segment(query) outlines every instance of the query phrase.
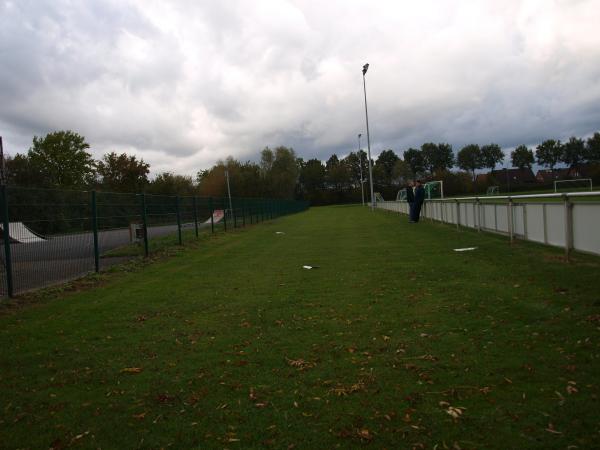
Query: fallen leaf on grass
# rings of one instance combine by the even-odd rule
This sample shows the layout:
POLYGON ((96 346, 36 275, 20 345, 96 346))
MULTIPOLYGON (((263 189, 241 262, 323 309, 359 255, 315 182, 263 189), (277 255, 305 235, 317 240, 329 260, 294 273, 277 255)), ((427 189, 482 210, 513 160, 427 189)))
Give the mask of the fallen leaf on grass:
POLYGON ((371 441, 373 438, 373 436, 368 429, 360 429, 356 431, 359 438, 364 440, 371 441))
POLYGON ((86 432, 76 435, 75 437, 71 439, 70 445, 71 445, 75 442, 81 439, 85 436, 89 434, 90 432, 91 431, 86 431, 86 432))
POLYGON ((128 367, 130 368, 125 368, 121 370, 121 373, 127 373, 134 374, 141 373, 143 369, 138 367, 128 367))
POLYGON ((299 359, 295 360, 286 358, 287 363, 292 367, 296 368, 301 371, 307 369, 312 368, 316 366, 316 363, 303 360, 304 359, 299 359))
POLYGON ((549 423, 547 428, 544 430, 553 434, 564 434, 561 432, 556 430, 553 425, 552 423, 549 423))
POLYGON ((455 421, 459 419, 462 415, 465 409, 466 408, 460 407, 458 407, 448 406, 446 413, 450 415, 455 421))
POLYGON ((147 413, 145 412, 143 412, 139 414, 134 414, 132 417, 135 419, 140 420, 144 419, 147 413))

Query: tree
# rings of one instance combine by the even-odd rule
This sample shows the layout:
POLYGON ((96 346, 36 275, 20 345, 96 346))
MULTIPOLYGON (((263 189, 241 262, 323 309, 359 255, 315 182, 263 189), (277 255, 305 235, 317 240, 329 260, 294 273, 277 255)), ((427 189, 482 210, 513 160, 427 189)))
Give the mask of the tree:
POLYGON ((409 150, 404 151, 403 156, 404 156, 404 160, 409 166, 411 170, 414 177, 423 172, 425 168, 422 152, 419 150, 412 148, 407 149, 409 150))
POLYGON ((322 190, 324 188, 326 176, 326 171, 325 167, 319 159, 309 159, 304 165, 300 174, 300 182, 304 192, 311 193, 322 190))
POLYGON ((575 167, 585 160, 586 156, 586 152, 585 145, 584 141, 575 137, 571 137, 568 142, 564 143, 562 147, 562 152, 560 160, 571 167, 575 167))
POLYGON ((33 168, 38 174, 38 184, 50 187, 83 187, 92 183, 95 175, 94 164, 91 154, 86 151, 89 147, 83 136, 71 131, 58 131, 47 134, 44 138, 34 137, 32 146, 28 152, 28 158, 33 168))
POLYGON ((102 159, 97 164, 97 171, 100 178, 100 182, 103 187, 109 190, 120 192, 141 192, 148 183, 148 177, 150 165, 144 162, 143 159, 138 161, 135 156, 130 156, 124 153, 117 155, 114 151, 104 155, 102 159))
POLYGON ((340 161, 336 154, 333 154, 327 161, 325 165, 326 171, 326 179, 329 185, 339 192, 343 191, 350 183, 350 170, 348 165, 344 161, 340 161))
POLYGON ((487 145, 482 146, 480 150, 481 151, 482 163, 483 167, 489 168, 490 170, 494 170, 495 166, 500 163, 504 160, 504 154, 500 146, 496 144, 492 143, 487 145))
POLYGON ((39 174, 32 165, 30 160, 27 155, 17 153, 14 157, 7 156, 5 160, 6 180, 7 184, 19 186, 30 187, 39 185, 39 174))
POLYGON ((424 166, 433 176, 436 173, 443 172, 454 166, 454 157, 451 144, 441 143, 437 144, 433 143, 426 143, 421 146, 421 150, 424 166))
POLYGON ((438 150, 437 144, 433 143, 424 143, 421 147, 421 153, 423 161, 423 165, 426 170, 433 174, 435 167, 435 162, 437 158, 436 154, 438 150))
POLYGON ((393 150, 389 149, 381 152, 378 157, 375 163, 375 169, 377 173, 377 179, 379 184, 388 185, 388 186, 392 184, 394 167, 396 163, 400 158, 395 154, 393 150))
POLYGON ((531 168, 534 161, 534 156, 533 151, 529 149, 524 145, 520 145, 511 152, 511 162, 513 167, 517 167, 520 169, 531 168))
POLYGON ((192 177, 188 176, 176 175, 169 172, 162 172, 155 177, 148 186, 147 191, 154 194, 173 195, 177 195, 186 196, 195 194, 195 187, 193 183, 192 177))
POLYGON ((406 184, 410 180, 412 173, 410 165, 405 161, 399 158, 394 165, 393 174, 393 178, 399 182, 402 185, 406 184))
POLYGON ((600 162, 600 132, 595 132, 593 136, 587 139, 586 146, 586 160, 590 162, 600 162))
POLYGON ((352 152, 342 161, 347 165, 350 172, 350 182, 356 187, 360 187, 361 177, 361 166, 362 168, 362 179, 367 181, 368 177, 368 167, 367 154, 362 149, 358 152, 352 152))
POLYGON ((551 139, 545 141, 541 144, 537 146, 535 154, 538 165, 547 166, 552 170, 560 160, 562 152, 562 146, 560 141, 556 141, 551 139))
MULTIPOLYGON (((268 191, 271 196, 292 199, 294 195, 299 176, 299 168, 297 158, 293 149, 282 146, 278 146, 274 152, 271 167, 268 173, 268 179, 270 183, 268 186, 268 191)), ((261 157, 261 162, 269 161, 267 157, 264 161, 261 157)))
POLYGON ((482 158, 480 147, 476 144, 469 144, 462 148, 458 153, 457 158, 458 166, 462 169, 467 171, 471 171, 473 182, 475 179, 475 170, 479 169, 483 167, 482 158))

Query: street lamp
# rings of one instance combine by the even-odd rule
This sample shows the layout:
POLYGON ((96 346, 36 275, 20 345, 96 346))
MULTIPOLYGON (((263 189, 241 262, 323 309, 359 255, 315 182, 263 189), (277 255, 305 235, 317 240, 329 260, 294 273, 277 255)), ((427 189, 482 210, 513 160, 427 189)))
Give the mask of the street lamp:
POLYGON ((368 115, 367 104, 366 89, 366 85, 365 76, 369 67, 368 63, 363 66, 362 72, 363 76, 363 81, 365 104, 366 126, 367 130, 368 150, 368 156, 369 178, 370 182, 371 204, 371 209, 373 212, 375 204, 373 189, 373 181, 371 161, 370 146, 370 139, 369 128, 368 115))
POLYGON ((360 141, 362 134, 358 133, 358 146, 359 166, 360 174, 361 194, 362 206, 364 206, 364 185, 362 167, 362 157, 360 141))

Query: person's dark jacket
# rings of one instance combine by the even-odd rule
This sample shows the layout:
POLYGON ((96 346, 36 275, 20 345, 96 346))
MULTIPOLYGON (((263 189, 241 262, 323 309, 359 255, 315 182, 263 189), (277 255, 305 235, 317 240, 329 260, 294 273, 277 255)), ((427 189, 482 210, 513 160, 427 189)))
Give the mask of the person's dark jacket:
POLYGON ((413 189, 410 185, 406 189, 406 201, 409 203, 413 203, 415 200, 413 189))
POLYGON ((414 198, 415 196, 415 203, 420 204, 422 204, 424 202, 425 196, 425 192, 423 186, 419 186, 415 188, 414 198))

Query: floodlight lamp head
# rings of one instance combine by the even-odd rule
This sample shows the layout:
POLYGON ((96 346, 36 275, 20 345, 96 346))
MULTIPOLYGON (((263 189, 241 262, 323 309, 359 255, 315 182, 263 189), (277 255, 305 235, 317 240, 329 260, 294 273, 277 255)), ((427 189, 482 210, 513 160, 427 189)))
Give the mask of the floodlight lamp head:
POLYGON ((367 62, 363 67, 362 71, 363 75, 363 76, 367 73, 369 66, 369 65, 367 62))

